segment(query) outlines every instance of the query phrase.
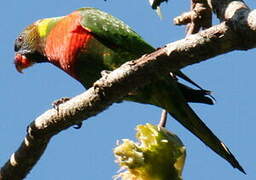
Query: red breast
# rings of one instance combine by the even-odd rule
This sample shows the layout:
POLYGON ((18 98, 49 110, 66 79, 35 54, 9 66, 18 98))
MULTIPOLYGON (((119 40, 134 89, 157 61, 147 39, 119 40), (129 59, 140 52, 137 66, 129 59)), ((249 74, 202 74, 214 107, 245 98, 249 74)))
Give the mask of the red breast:
POLYGON ((74 66, 76 59, 77 55, 82 47, 83 48, 86 43, 92 38, 92 34, 87 30, 82 27, 80 23, 81 16, 80 16, 79 12, 73 12, 73 13, 65 17, 59 22, 53 28, 46 39, 45 54, 48 58, 50 62, 56 65, 75 78, 74 66))

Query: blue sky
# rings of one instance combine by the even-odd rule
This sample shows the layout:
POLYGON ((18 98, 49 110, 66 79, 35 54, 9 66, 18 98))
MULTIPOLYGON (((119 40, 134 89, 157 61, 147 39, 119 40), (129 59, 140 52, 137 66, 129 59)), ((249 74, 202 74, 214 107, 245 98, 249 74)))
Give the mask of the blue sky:
MULTIPOLYGON (((172 19, 189 8, 187 0, 171 1, 167 4, 163 4, 164 19, 160 20, 158 16, 150 8, 147 0, 129 0, 124 1, 116 0, 96 0, 76 0, 72 1, 50 0, 39 1, 29 0, 24 1, 16 0, 9 0, 1 3, 1 10, 2 24, 0 30, 1 38, 0 53, 1 63, 0 67, 1 95, 0 112, 1 116, 0 131, 1 144, 0 149, 0 165, 4 164, 13 151, 17 149, 25 134, 27 125, 39 115, 50 108, 53 101, 62 97, 71 97, 84 91, 83 87, 77 82, 51 64, 41 64, 26 70, 23 75, 16 72, 13 63, 14 50, 13 46, 16 36, 24 27, 40 18, 59 16, 65 15, 78 8, 88 6, 95 7, 110 13, 126 22, 148 42, 154 46, 159 47, 184 37, 184 27, 177 27, 172 24, 172 19)), ((214 106, 200 105, 192 105, 196 112, 207 124, 226 144, 241 163, 248 175, 244 175, 237 170, 233 169, 229 164, 214 153, 173 119, 169 117, 168 128, 179 136, 187 147, 187 157, 183 175, 184 179, 206 179, 213 180, 218 179, 247 180, 256 179, 256 161, 256 147, 255 136, 256 118, 255 111, 256 87, 254 82, 255 68, 255 50, 232 52, 186 68, 183 71, 205 88, 212 90, 217 101, 214 106)), ((124 102, 112 106, 102 113, 84 122, 83 126, 79 131, 71 128, 59 134, 52 139, 44 155, 28 176, 26 180, 54 180, 111 179, 119 168, 114 162, 112 150, 115 146, 116 140, 126 138, 134 139, 134 129, 136 125, 149 122, 157 125, 161 110, 156 107, 128 102, 124 102)), ((249 1, 251 9, 256 7, 255 1, 249 1)))

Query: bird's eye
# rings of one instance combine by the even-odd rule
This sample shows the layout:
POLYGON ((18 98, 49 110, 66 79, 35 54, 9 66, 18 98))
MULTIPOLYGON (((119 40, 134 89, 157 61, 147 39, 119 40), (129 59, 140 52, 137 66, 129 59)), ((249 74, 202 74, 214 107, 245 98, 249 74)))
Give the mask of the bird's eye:
POLYGON ((19 36, 17 39, 17 40, 20 44, 23 40, 22 36, 19 36))
POLYGON ((16 52, 21 48, 23 40, 23 37, 21 36, 19 36, 16 40, 15 44, 14 49, 16 52))
POLYGON ((20 35, 16 40, 15 42, 14 49, 16 52, 20 49, 23 39, 20 35))

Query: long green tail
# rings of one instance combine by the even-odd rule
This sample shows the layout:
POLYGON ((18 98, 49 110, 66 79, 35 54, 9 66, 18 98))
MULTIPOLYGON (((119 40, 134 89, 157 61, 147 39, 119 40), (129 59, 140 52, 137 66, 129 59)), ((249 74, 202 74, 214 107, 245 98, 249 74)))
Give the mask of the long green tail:
POLYGON ((128 100, 138 101, 137 102, 154 104, 167 110, 170 114, 172 116, 192 133, 196 136, 205 144, 209 147, 215 152, 228 161, 233 167, 239 169, 241 172, 246 173, 234 156, 229 150, 225 144, 220 140, 218 138, 206 125, 196 114, 190 107, 187 103, 189 101, 185 97, 192 93, 196 94, 197 91, 198 91, 198 95, 193 96, 194 102, 202 102, 208 104, 212 103, 208 103, 209 99, 207 101, 206 93, 203 94, 201 90, 197 90, 192 89, 183 85, 182 85, 171 78, 167 78, 169 79, 160 80, 145 87, 139 90, 137 95, 128 100), (197 97, 204 100, 196 100, 197 97), (182 91, 182 87, 187 87, 182 91), (187 95, 183 93, 189 93, 187 95))

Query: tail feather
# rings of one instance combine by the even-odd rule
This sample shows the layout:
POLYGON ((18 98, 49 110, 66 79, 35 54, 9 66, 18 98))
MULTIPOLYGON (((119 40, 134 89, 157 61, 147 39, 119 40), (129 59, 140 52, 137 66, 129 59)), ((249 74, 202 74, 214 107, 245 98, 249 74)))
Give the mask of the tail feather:
MULTIPOLYGON (((190 83, 196 87, 200 90, 204 92, 209 96, 215 101, 216 101, 214 97, 211 95, 211 91, 206 90, 204 89, 199 85, 188 77, 187 75, 180 71, 176 71, 178 72, 175 72, 175 76, 176 75, 186 81, 190 83)), ((191 87, 190 89, 192 89, 191 87)))
POLYGON ((196 136, 205 144, 209 147, 215 152, 225 159, 235 168, 236 168, 245 174, 246 174, 244 170, 235 157, 224 143, 209 129, 206 125, 193 111, 190 107, 186 108, 191 110, 187 113, 188 117, 184 119, 178 115, 173 113, 170 113, 173 117, 185 127, 192 133, 196 136))
POLYGON ((212 96, 208 97, 209 96, 211 92, 207 90, 199 89, 201 90, 196 90, 189 87, 185 85, 178 82, 177 83, 177 84, 184 97, 187 102, 198 103, 202 103, 212 105, 214 104, 214 100, 212 96))
POLYGON ((161 107, 165 109, 180 123, 192 133, 196 136, 206 145, 219 155, 230 163, 233 167, 239 169, 241 172, 245 173, 242 167, 227 147, 206 125, 196 114, 190 107, 186 102, 200 102, 208 104, 212 104, 214 102, 207 95, 207 91, 201 90, 195 90, 188 87, 177 82, 175 79, 167 77, 163 77, 163 79, 160 79, 130 93, 125 99, 142 103, 151 104, 161 107))
POLYGON ((234 168, 236 168, 242 172, 245 173, 244 169, 242 167, 228 148, 206 125, 196 114, 190 107, 187 103, 185 99, 176 82, 172 80, 168 84, 162 82, 153 90, 158 93, 154 93, 154 104, 162 107, 168 111, 172 116, 192 133, 196 136, 205 144, 209 147, 215 152, 223 158, 227 160, 234 168))
POLYGON ((201 90, 205 90, 203 88, 192 80, 186 75, 182 72, 181 71, 177 71, 176 73, 175 71, 175 75, 179 76, 179 77, 188 82, 192 84, 196 87, 200 89, 201 90))

